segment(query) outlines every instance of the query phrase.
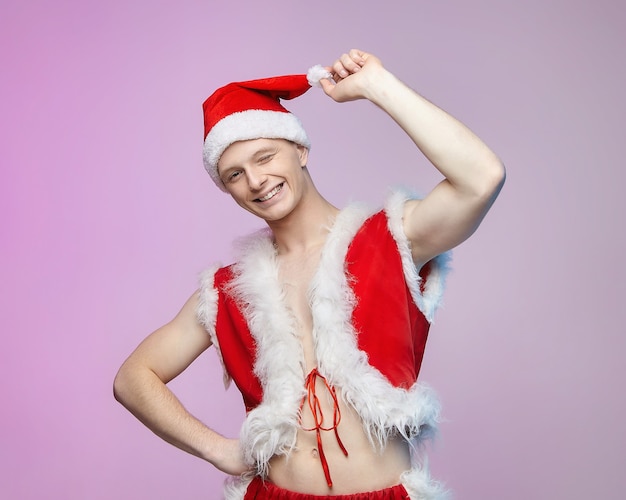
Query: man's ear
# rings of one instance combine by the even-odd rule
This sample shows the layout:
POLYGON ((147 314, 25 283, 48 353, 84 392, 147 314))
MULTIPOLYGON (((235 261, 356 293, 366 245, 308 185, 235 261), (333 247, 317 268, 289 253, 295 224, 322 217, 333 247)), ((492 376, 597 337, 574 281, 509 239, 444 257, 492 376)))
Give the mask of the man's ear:
POLYGON ((298 152, 301 167, 306 167, 308 159, 308 155, 309 151, 305 146, 299 144, 295 144, 298 152))

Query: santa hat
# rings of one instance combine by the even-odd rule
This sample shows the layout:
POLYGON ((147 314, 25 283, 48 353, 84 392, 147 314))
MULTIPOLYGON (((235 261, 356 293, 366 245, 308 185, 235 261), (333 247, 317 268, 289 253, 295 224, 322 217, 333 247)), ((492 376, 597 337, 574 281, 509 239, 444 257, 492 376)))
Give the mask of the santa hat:
POLYGON ((220 189, 225 190, 217 169, 218 161, 225 150, 234 142, 260 138, 274 138, 285 139, 309 148, 310 142, 300 120, 281 105, 280 99, 293 99, 303 94, 313 85, 319 86, 319 81, 323 78, 330 78, 330 73, 320 65, 311 68, 306 75, 291 75, 241 82, 231 83, 217 90, 203 103, 204 119, 204 140, 203 157, 205 167, 213 180, 220 189))

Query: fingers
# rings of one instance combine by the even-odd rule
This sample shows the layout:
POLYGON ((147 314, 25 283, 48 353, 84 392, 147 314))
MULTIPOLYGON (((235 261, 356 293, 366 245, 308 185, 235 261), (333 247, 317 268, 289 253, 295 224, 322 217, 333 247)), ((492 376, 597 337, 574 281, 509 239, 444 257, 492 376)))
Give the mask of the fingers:
POLYGON ((357 49, 352 49, 346 54, 341 55, 333 64, 330 70, 334 79, 336 83, 352 74, 358 72, 365 63, 367 58, 367 54, 357 49))
POLYGON ((383 68, 379 60, 370 54, 357 49, 352 49, 347 53, 343 54, 330 66, 326 68, 330 74, 330 78, 324 78, 319 82, 324 92, 330 97, 338 102, 343 102, 367 98, 368 88, 376 74, 378 68, 383 68), (354 74, 354 78, 347 78, 354 74))
MULTIPOLYGON (((324 78, 319 81, 319 83, 322 89, 326 95, 330 95, 333 89, 335 84, 328 79, 324 78)), ((333 76, 333 79, 335 79, 335 76, 333 76)))

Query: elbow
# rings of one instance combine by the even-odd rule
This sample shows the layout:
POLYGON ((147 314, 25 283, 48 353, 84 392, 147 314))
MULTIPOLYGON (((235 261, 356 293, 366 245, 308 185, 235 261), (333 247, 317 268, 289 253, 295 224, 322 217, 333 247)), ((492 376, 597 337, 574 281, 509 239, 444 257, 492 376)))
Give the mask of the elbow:
POLYGON ((482 184, 482 188, 480 190, 480 199, 489 200, 493 202, 501 190, 506 180, 506 170, 504 165, 496 156, 485 167, 485 171, 482 184))
POLYGON ((498 195, 504 185, 506 178, 506 169, 503 163, 498 159, 497 162, 497 166, 495 169, 493 184, 492 186, 494 197, 498 195))
POLYGON ((121 369, 116 375, 113 382, 113 395, 116 401, 122 403, 124 390, 124 383, 120 373, 121 369))
POLYGON ((145 396, 146 392, 150 390, 155 381, 160 381, 154 372, 140 362, 133 360, 132 356, 125 361, 118 371, 113 382, 113 395, 116 400, 132 412, 133 410, 145 396))
POLYGON ((497 164, 496 171, 497 169, 498 186, 498 190, 500 190, 503 186, 505 182, 506 178, 506 169, 504 163, 499 159, 497 159, 497 164))
POLYGON ((114 379, 113 384, 113 395, 115 399, 120 403, 125 406, 125 402, 127 398, 129 391, 130 384, 129 379, 130 378, 124 365, 123 365, 118 371, 114 379))

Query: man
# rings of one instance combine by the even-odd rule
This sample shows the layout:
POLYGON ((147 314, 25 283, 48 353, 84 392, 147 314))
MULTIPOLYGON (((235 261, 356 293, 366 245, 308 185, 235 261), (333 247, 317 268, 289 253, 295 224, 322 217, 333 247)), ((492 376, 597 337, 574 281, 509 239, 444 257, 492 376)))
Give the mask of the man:
POLYGON ((298 120, 281 106, 279 98, 294 98, 310 87, 301 75, 230 84, 215 92, 205 103, 205 165, 216 184, 244 208, 267 222, 268 229, 245 240, 236 264, 204 273, 201 286, 172 321, 146 338, 121 367, 114 385, 116 398, 153 431, 172 444, 207 461, 233 477, 225 492, 227 498, 359 498, 440 498, 444 494, 421 465, 417 444, 435 431, 439 408, 432 394, 417 381, 428 329, 443 289, 446 259, 444 253, 473 234, 504 183, 504 167, 491 150, 462 124, 414 92, 385 69, 378 57, 353 49, 326 68, 317 67, 308 77, 337 103, 366 98, 392 117, 445 178, 423 200, 414 200, 402 193, 393 194, 383 211, 373 214, 356 205, 339 211, 318 193, 306 168, 309 142, 298 120), (247 413, 239 439, 225 439, 188 413, 166 386, 211 344, 217 348, 227 379, 233 379, 242 393, 247 413))

